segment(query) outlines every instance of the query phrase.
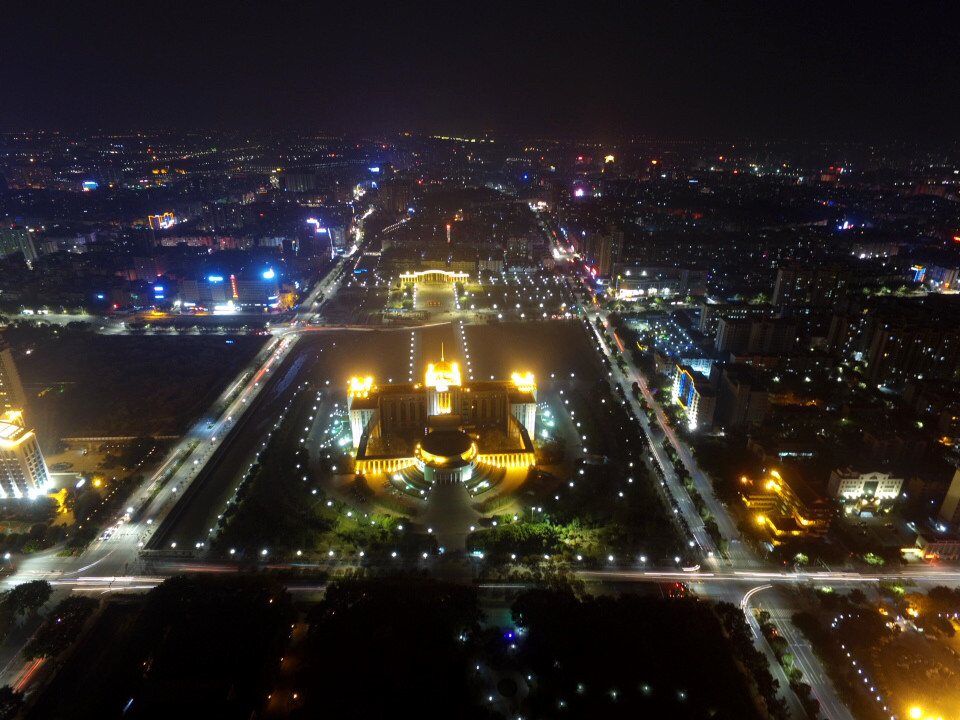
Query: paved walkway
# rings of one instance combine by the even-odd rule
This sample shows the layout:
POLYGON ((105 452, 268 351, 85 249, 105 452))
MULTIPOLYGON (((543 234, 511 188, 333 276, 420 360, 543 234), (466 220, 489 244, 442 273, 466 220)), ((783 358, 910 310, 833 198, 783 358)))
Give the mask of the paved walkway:
POLYGON ((470 531, 470 526, 476 525, 481 515, 472 508, 472 499, 465 487, 461 484, 438 484, 431 490, 425 506, 417 519, 418 524, 432 529, 437 538, 438 544, 447 552, 462 551, 466 549, 466 539, 470 531))

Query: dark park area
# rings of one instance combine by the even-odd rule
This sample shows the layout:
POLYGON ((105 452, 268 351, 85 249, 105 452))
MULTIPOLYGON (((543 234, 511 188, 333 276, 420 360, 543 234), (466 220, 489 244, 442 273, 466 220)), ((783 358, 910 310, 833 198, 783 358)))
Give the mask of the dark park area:
POLYGON ((18 355, 29 352, 29 362, 22 362, 22 379, 42 436, 46 438, 77 436, 128 436, 178 434, 184 431, 189 421, 205 411, 225 385, 263 346, 265 338, 260 336, 109 336, 57 327, 10 328, 3 334, 18 355))

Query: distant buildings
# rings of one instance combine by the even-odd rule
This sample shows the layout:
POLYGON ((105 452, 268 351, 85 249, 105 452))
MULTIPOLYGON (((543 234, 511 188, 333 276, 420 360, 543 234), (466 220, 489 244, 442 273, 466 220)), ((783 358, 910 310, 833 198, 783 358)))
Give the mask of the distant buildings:
POLYGON ((404 179, 391 179, 379 183, 378 186, 380 203, 383 208, 394 213, 404 213, 411 207, 413 200, 413 181, 404 179))
POLYGON ((717 406, 713 423, 722 427, 732 427, 742 425, 760 425, 767 419, 770 409, 770 395, 766 386, 761 380, 757 372, 751 366, 731 364, 715 364, 711 370, 711 385, 716 388, 717 406))
POLYGON ((580 240, 578 250, 580 254, 591 268, 595 276, 610 277, 614 268, 614 263, 619 262, 623 248, 624 234, 622 230, 614 227, 610 227, 602 231, 588 233, 580 240))
POLYGON ((775 307, 791 306, 830 307, 845 297, 851 274, 848 270, 836 266, 820 267, 809 267, 793 263, 779 267, 771 301, 775 307))
POLYGON ((954 474, 941 508, 939 518, 945 522, 955 526, 960 523, 960 468, 954 474))
POLYGON ((26 227, 14 226, 12 227, 0 227, 0 258, 6 257, 20 252, 28 263, 36 260, 38 256, 34 242, 30 232, 26 227))
POLYGON ((771 319, 778 316, 777 310, 770 305, 762 304, 734 303, 715 303, 701 302, 700 307, 700 315, 699 332, 711 337, 717 333, 721 319, 739 320, 750 319, 771 319))
POLYGON ((22 425, 22 412, 11 411, 0 415, 0 498, 8 499, 33 497, 46 491, 49 486, 49 476, 35 433, 22 425))
POLYGON ((955 378, 960 370, 960 325, 945 326, 944 321, 936 317, 920 320, 902 317, 871 318, 866 329, 868 343, 866 349, 867 376, 871 382, 899 384, 916 377, 955 378))
POLYGON ((238 277, 234 275, 227 276, 212 274, 204 278, 183 281, 181 289, 183 307, 201 307, 216 311, 239 309, 262 310, 279 307, 281 303, 281 291, 276 272, 270 269, 262 272, 238 277))
POLYGON ((718 323, 714 344, 716 350, 735 354, 764 355, 781 355, 792 351, 797 343, 799 324, 793 319, 736 319, 722 316, 718 323))
POLYGON ((661 266, 647 266, 632 264, 615 264, 613 271, 613 291, 618 299, 627 300, 635 300, 650 297, 675 297, 684 298, 688 296, 706 294, 707 271, 692 268, 661 266))

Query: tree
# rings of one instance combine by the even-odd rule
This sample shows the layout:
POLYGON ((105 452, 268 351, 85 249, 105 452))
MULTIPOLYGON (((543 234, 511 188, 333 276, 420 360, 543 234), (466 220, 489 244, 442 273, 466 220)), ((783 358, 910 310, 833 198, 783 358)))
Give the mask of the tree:
POLYGON ((43 657, 53 657, 65 650, 79 635, 85 621, 100 604, 96 599, 80 596, 71 596, 60 602, 47 616, 45 621, 24 648, 23 655, 27 660, 43 657))
POLYGON ((22 615, 34 612, 50 599, 52 588, 50 583, 44 580, 36 580, 21 584, 4 594, 2 601, 4 609, 16 615, 22 615))

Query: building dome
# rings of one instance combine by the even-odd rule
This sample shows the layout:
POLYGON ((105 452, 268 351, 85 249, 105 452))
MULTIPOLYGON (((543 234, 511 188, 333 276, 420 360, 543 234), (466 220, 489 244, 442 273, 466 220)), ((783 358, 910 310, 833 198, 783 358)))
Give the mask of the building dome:
POLYGON ((457 430, 436 430, 428 434, 416 451, 417 464, 424 473, 425 479, 429 482, 462 482, 470 479, 477 457, 477 448, 473 440, 467 433, 457 430))
POLYGON ((475 452, 473 441, 467 433, 456 430, 437 430, 428 434, 421 444, 421 454, 425 462, 433 462, 439 464, 455 464, 469 459, 475 452))

